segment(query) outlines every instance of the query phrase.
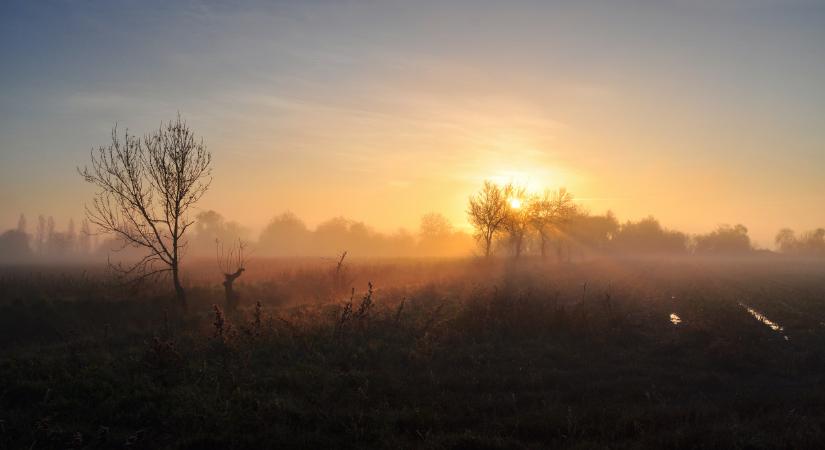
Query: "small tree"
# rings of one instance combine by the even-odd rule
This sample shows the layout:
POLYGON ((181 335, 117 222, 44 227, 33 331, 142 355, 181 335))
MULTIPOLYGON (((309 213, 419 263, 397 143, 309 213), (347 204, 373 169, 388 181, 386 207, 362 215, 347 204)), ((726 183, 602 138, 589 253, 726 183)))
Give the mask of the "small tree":
POLYGON ((139 280, 156 274, 170 273, 177 299, 182 307, 186 308, 186 295, 180 280, 180 264, 185 233, 193 223, 188 217, 189 210, 206 192, 211 181, 211 155, 203 144, 202 140, 198 141, 185 122, 179 118, 162 125, 158 130, 139 138, 126 132, 122 140, 118 135, 116 127, 112 130, 112 143, 91 151, 91 165, 79 171, 85 180, 98 188, 92 205, 86 207, 86 217, 103 232, 113 234, 122 240, 124 245, 147 249, 147 255, 129 267, 111 266, 123 275, 139 280))
POLYGON ((54 252, 58 240, 55 236, 56 232, 56 225, 53 217, 49 215, 46 221, 45 238, 45 243, 44 245, 47 253, 54 252))
POLYGON ((714 231, 707 234, 696 236, 695 241, 695 252, 700 253, 732 254, 741 253, 746 253, 753 250, 750 239, 748 235, 748 230, 744 225, 738 224, 734 226, 726 225, 721 225, 714 231))
POLYGON ((507 218, 508 204, 506 196, 503 189, 489 181, 485 181, 481 191, 469 198, 468 216, 476 231, 475 236, 483 247, 485 257, 490 258, 493 239, 502 229, 504 222, 507 218))
POLYGON ((29 246, 29 238, 27 234, 21 231, 14 229, 0 234, 0 262, 19 262, 29 260, 31 253, 29 246))
POLYGON ((799 244, 803 253, 810 255, 825 255, 825 229, 821 228, 805 232, 800 237, 799 244))
POLYGON ((27 220, 25 215, 21 213, 18 220, 17 231, 21 232, 22 233, 27 233, 27 220))
POLYGON ((778 233, 775 238, 775 243, 780 251, 780 252, 785 253, 791 253, 795 252, 798 248, 798 244, 799 244, 794 231, 788 228, 782 228, 778 233))
POLYGON ((228 312, 234 311, 239 303, 239 297, 234 291, 233 285, 236 279, 240 277, 245 270, 245 252, 246 244, 240 239, 228 249, 216 238, 216 257, 218 266, 224 276, 223 284, 225 291, 225 310, 228 312))
POLYGON ((547 254, 547 247, 553 234, 559 234, 562 226, 570 220, 576 210, 576 206, 573 202, 573 197, 566 189, 562 188, 557 191, 545 190, 542 196, 535 198, 530 205, 530 220, 532 225, 538 233, 540 238, 540 250, 542 258, 546 258, 547 254))
POLYGON ((78 236, 78 248, 81 254, 85 256, 91 253, 92 249, 91 243, 92 231, 91 233, 89 222, 87 218, 84 218, 81 224, 80 232, 78 236))
POLYGON ((454 232, 453 228, 449 221, 441 214, 437 213, 429 213, 422 216, 419 229, 419 249, 421 254, 429 256, 439 256, 447 254, 450 250, 449 245, 454 232))
POLYGON ((41 256, 45 253, 46 239, 46 219, 42 214, 38 216, 38 220, 35 237, 35 242, 36 252, 41 256))
POLYGON ((516 259, 520 257, 524 248, 524 242, 529 230, 531 205, 534 199, 527 194, 526 188, 508 183, 502 190, 506 201, 506 213, 503 228, 508 233, 510 242, 513 249, 513 254, 516 259))

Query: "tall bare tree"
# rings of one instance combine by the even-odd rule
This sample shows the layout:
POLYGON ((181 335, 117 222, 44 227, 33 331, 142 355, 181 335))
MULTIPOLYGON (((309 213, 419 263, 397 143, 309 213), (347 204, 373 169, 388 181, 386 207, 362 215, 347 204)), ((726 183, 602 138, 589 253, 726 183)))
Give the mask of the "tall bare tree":
POLYGON ((540 249, 542 258, 546 258, 547 252, 547 246, 553 234, 560 234, 561 227, 570 220, 576 211, 576 207, 573 201, 573 197, 566 189, 562 188, 557 191, 545 190, 542 196, 534 199, 530 205, 530 221, 538 233, 540 238, 540 249))
POLYGON ((485 181, 481 191, 470 197, 467 212, 471 223, 476 229, 476 237, 483 247, 485 257, 489 258, 491 254, 491 250, 494 237, 501 232, 504 225, 504 221, 507 219, 508 201, 503 189, 490 181, 485 181))
POLYGON ((188 212, 206 192, 211 181, 211 156, 201 140, 196 140, 194 133, 179 116, 174 120, 161 125, 158 130, 145 135, 142 139, 126 132, 121 140, 115 127, 112 131, 112 144, 91 150, 91 165, 79 170, 84 179, 98 188, 92 205, 86 207, 86 217, 103 232, 113 234, 121 239, 125 245, 144 249, 148 252, 142 259, 125 267, 119 264, 113 267, 123 275, 136 280, 159 274, 170 274, 178 302, 186 308, 186 295, 180 279, 180 264, 186 231, 194 222, 188 218, 188 212))

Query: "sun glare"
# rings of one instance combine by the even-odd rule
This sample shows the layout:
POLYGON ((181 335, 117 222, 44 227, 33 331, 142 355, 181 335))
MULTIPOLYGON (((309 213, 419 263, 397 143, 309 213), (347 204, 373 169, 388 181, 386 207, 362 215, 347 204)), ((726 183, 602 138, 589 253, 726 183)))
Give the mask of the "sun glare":
POLYGON ((517 198, 513 198, 509 199, 510 206, 514 209, 520 209, 522 205, 522 200, 517 198))
POLYGON ((525 188, 527 192, 533 194, 542 192, 544 189, 557 183, 563 183, 563 176, 556 170, 544 167, 527 170, 510 170, 496 171, 493 175, 485 178, 500 186, 504 186, 510 184, 520 187, 525 188))

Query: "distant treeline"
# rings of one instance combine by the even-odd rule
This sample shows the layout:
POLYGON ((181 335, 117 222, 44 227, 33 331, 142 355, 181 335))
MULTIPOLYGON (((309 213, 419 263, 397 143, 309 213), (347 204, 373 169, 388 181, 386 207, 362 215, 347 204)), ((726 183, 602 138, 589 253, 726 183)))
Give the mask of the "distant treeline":
POLYGON ((778 250, 783 253, 790 254, 817 256, 825 256, 825 229, 821 228, 805 232, 798 237, 793 230, 786 228, 779 231, 775 239, 775 242, 778 250))
POLYGON ((570 259, 574 257, 596 254, 665 254, 669 255, 690 254, 745 254, 755 251, 744 225, 722 225, 707 234, 691 236, 685 233, 664 228, 655 218, 649 217, 636 222, 628 221, 622 225, 611 212, 601 215, 592 215, 574 202, 573 196, 563 188, 557 191, 547 190, 541 194, 530 193, 523 187, 512 184, 502 186, 486 181, 479 192, 469 198, 467 214, 476 231, 475 236, 482 253, 487 256, 504 251, 516 258, 526 254, 538 254, 546 258, 553 251, 558 259, 570 259))
MULTIPOLYGON (((445 257, 484 254, 482 237, 457 229, 441 214, 431 213, 423 216, 416 231, 401 229, 393 233, 382 233, 361 222, 341 217, 332 218, 312 228, 290 211, 273 218, 257 237, 247 228, 211 210, 198 214, 184 251, 191 256, 214 257, 217 242, 247 241, 255 256, 333 256, 345 250, 351 255, 362 257, 445 257)), ((687 255, 691 254, 718 255, 748 254, 755 251, 744 225, 722 225, 705 234, 693 235, 665 228, 653 217, 621 223, 612 212, 596 216, 577 206, 566 211, 564 217, 543 222, 530 215, 537 213, 528 200, 514 209, 510 198, 506 198, 508 214, 517 212, 522 225, 504 224, 492 235, 490 253, 496 256, 536 256, 563 261, 595 255, 687 255)), ((40 215, 34 227, 29 227, 25 217, 21 215, 18 227, 0 234, 0 262, 66 262, 82 260, 104 260, 113 251, 120 251, 119 258, 140 257, 138 251, 112 238, 100 239, 84 219, 77 228, 72 220, 62 230, 58 230, 53 219, 40 215)), ((812 230, 797 236, 792 230, 783 229, 776 236, 776 250, 782 254, 825 257, 825 229, 812 230)), ((546 198, 558 199, 559 193, 555 191, 546 198)))
POLYGON ((255 255, 270 256, 333 256, 345 250, 352 256, 379 257, 410 257, 414 256, 441 257, 472 254, 474 246, 473 237, 468 233, 458 230, 441 214, 432 213, 422 216, 417 232, 400 229, 393 233, 378 232, 364 223, 341 217, 332 218, 319 224, 313 229, 293 213, 285 212, 272 219, 255 240, 245 228, 235 222, 227 221, 213 210, 199 214, 191 244, 197 254, 215 250, 216 241, 228 242, 240 238, 251 242, 255 255))
POLYGON ((40 260, 56 261, 77 259, 81 257, 89 257, 99 245, 98 237, 91 232, 89 222, 84 219, 78 231, 73 220, 69 221, 64 231, 58 231, 54 218, 40 215, 30 232, 27 217, 21 214, 16 228, 7 231, 0 235, 0 261, 9 262, 40 260))

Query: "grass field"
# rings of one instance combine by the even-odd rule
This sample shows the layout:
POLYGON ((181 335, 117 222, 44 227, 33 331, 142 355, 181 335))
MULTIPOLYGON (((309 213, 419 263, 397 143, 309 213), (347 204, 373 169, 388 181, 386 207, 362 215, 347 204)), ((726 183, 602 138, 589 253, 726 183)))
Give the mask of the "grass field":
POLYGON ((243 303, 239 311, 224 314, 218 274, 206 262, 192 265, 187 272, 191 304, 187 314, 174 309, 165 284, 132 289, 113 287, 99 268, 7 267, 0 272, 0 437, 1 448, 470 448, 822 448, 825 436, 825 264, 816 261, 763 259, 712 261, 687 258, 683 260, 596 260, 571 264, 518 263, 445 260, 353 261, 345 274, 333 275, 334 262, 311 260, 257 260, 236 286, 243 303))

